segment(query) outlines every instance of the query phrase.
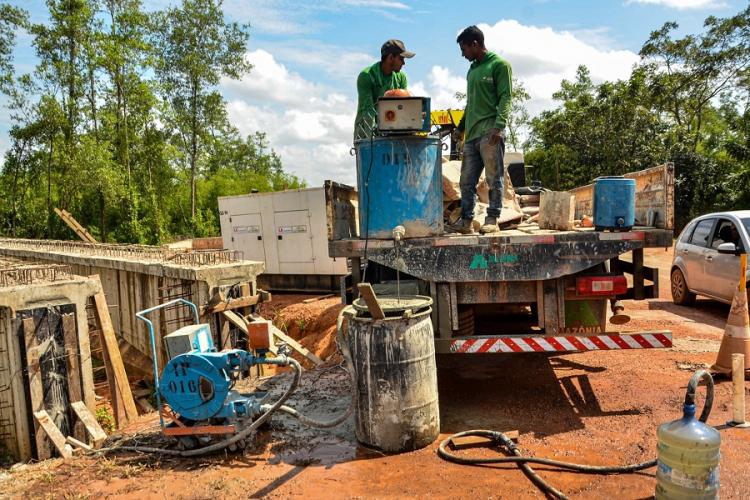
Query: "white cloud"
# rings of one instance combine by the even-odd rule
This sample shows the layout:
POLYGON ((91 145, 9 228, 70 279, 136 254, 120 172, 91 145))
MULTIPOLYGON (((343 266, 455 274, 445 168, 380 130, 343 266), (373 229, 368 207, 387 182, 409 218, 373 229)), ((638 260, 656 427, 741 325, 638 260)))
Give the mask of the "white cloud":
POLYGON ((290 42, 279 42, 263 45, 267 50, 273 53, 276 60, 302 67, 318 70, 324 67, 326 73, 340 81, 344 80, 354 82, 358 73, 366 66, 379 59, 379 56, 371 55, 361 52, 347 52, 336 46, 311 39, 296 39, 290 42), (335 59, 335 64, 331 64, 332 59, 335 59))
POLYGON ((402 2, 386 0, 343 0, 342 4, 350 6, 363 7, 367 7, 387 9, 393 9, 406 10, 411 8, 402 2))
POLYGON ((640 56, 630 50, 619 50, 603 48, 583 40, 574 33, 567 31, 556 31, 549 27, 542 27, 522 25, 517 20, 502 20, 493 25, 479 25, 484 32, 487 47, 508 60, 512 67, 514 76, 523 82, 532 99, 528 106, 533 115, 552 105, 552 94, 559 89, 561 79, 574 79, 576 70, 579 65, 586 65, 590 71, 592 79, 596 82, 607 80, 627 79, 640 56))
MULTIPOLYGON (((355 184, 355 160, 349 154, 356 103, 353 96, 355 75, 371 58, 363 53, 348 53, 334 47, 311 44, 295 56, 289 47, 280 46, 279 52, 292 67, 306 67, 305 57, 313 67, 323 54, 334 52, 339 60, 350 61, 347 70, 349 78, 338 78, 335 88, 307 79, 280 62, 275 53, 259 49, 247 54, 248 59, 256 68, 240 81, 225 80, 221 82, 227 99, 230 119, 245 134, 262 131, 267 133, 271 146, 280 154, 285 169, 307 180, 311 186, 320 186, 325 178, 355 184)), ((632 51, 610 49, 597 44, 584 35, 592 31, 574 32, 556 31, 549 27, 526 26, 514 20, 502 20, 492 25, 479 25, 485 34, 487 46, 509 61, 516 77, 522 81, 531 97, 528 107, 532 115, 553 107, 552 94, 558 90, 563 79, 573 79, 578 65, 586 64, 595 82, 628 78, 639 57, 632 51)), ((466 91, 465 71, 468 67, 468 61, 459 69, 434 65, 426 75, 409 74, 410 89, 414 95, 431 96, 433 109, 462 108, 454 93, 466 91)))
POLYGON ((714 0, 629 0, 625 3, 630 4, 634 3, 645 4, 658 5, 669 8, 674 8, 679 10, 698 9, 703 9, 721 7, 726 5, 725 3, 714 0))
POLYGON ((319 84, 308 81, 276 60, 274 56, 262 49, 247 54, 248 60, 255 66, 249 75, 238 81, 226 80, 221 83, 229 97, 228 108, 229 118, 243 135, 261 131, 266 133, 271 145, 281 157, 284 169, 308 181, 311 186, 321 186, 326 178, 352 184, 356 182, 354 159, 349 155, 356 104, 343 94, 319 84))

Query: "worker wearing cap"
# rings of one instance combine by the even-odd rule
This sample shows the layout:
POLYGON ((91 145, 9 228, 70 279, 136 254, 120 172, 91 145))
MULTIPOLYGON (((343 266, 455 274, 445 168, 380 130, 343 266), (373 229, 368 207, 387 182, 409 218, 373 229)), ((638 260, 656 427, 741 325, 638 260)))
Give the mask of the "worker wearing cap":
POLYGON ((354 130, 354 140, 370 138, 376 125, 377 117, 376 105, 377 99, 390 90, 407 88, 407 76, 401 70, 405 63, 405 58, 411 58, 416 54, 406 50, 403 41, 392 39, 385 42, 381 48, 381 60, 362 70, 357 78, 358 104, 354 130))
POLYGON ((460 183, 461 195, 461 219, 451 226, 456 231, 466 234, 473 233, 472 223, 478 182, 483 169, 489 188, 489 205, 484 223, 479 230, 484 234, 499 231, 498 222, 502 207, 504 183, 504 163, 505 141, 504 130, 511 108, 511 67, 507 62, 494 53, 485 49, 483 32, 477 26, 469 26, 457 38, 462 55, 472 63, 467 75, 467 99, 465 112, 455 132, 464 134, 464 144, 460 183))

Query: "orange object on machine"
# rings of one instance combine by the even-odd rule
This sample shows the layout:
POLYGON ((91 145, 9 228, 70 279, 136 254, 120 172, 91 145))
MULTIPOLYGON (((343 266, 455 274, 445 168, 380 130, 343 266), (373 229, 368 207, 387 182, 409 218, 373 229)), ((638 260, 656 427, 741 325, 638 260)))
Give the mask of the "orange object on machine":
POLYGON ((407 90, 405 89, 393 89, 389 90, 384 93, 384 97, 411 97, 412 94, 407 90))
POLYGON ((270 349, 272 341, 271 338, 271 322, 267 320, 255 320, 257 321, 252 321, 247 324, 248 338, 249 344, 253 350, 263 349, 266 350, 270 349))

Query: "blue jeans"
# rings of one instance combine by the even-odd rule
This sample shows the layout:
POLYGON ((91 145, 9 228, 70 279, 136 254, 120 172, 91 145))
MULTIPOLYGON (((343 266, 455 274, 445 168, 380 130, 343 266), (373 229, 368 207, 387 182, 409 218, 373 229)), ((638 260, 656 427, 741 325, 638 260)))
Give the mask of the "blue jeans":
POLYGON ((504 185, 504 153, 505 149, 504 138, 495 147, 489 144, 489 135, 485 134, 464 144, 460 181, 461 197, 461 217, 466 220, 473 219, 476 201, 477 185, 483 169, 485 170, 485 177, 489 187, 489 207, 487 211, 487 216, 499 217, 502 207, 502 197, 504 185))

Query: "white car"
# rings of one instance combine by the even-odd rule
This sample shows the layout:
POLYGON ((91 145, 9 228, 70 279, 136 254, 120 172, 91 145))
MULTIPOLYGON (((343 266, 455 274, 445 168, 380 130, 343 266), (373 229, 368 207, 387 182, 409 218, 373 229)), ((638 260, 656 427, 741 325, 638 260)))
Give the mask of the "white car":
MULTIPOLYGON (((730 304, 738 286, 740 269, 739 254, 750 249, 750 210, 744 210, 709 214, 695 218, 683 230, 679 236, 675 246, 670 278, 672 298, 675 304, 690 305, 694 303, 697 295, 705 296, 730 304), (734 253, 731 246, 726 243, 734 244, 734 253), (719 245, 723 245, 720 252, 719 245)), ((745 276, 746 281, 750 280, 750 271, 745 276)))

